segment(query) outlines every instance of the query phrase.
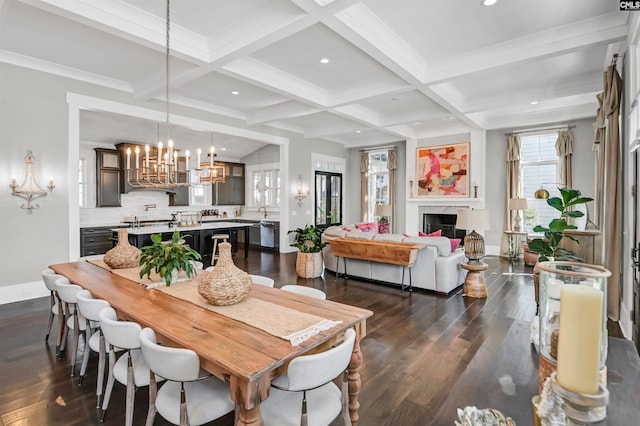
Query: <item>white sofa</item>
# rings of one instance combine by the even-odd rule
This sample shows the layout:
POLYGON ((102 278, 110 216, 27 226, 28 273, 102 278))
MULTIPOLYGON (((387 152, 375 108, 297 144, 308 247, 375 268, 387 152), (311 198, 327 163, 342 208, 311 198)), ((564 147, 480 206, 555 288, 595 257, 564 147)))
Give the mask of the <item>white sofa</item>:
MULTIPOLYGON (((378 234, 370 232, 347 232, 337 225, 326 229, 322 237, 326 243, 326 237, 339 237, 386 241, 419 243, 428 246, 419 251, 416 262, 412 268, 412 283, 413 287, 436 291, 442 293, 448 293, 464 283, 467 271, 462 269, 461 264, 467 262, 462 247, 452 252, 450 239, 443 237, 406 237, 401 234, 378 234)), ((354 259, 346 259, 348 276, 358 277, 396 284, 402 284, 403 266, 377 262, 354 259)), ((323 255, 325 268, 336 273, 336 258, 329 244, 328 245, 323 248, 323 255)), ((344 260, 340 259, 337 267, 340 274, 344 273, 344 260)), ((405 284, 409 284, 408 268, 405 274, 405 284)))

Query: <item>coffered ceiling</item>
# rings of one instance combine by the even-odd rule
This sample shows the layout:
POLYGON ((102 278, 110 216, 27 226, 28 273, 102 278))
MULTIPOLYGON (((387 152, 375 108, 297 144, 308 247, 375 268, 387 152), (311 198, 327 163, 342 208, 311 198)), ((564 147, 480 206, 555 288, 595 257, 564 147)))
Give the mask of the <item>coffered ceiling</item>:
MULTIPOLYGON (((597 107, 595 95, 602 89, 602 73, 614 54, 623 51, 629 13, 618 11, 618 0, 501 0, 493 7, 483 7, 480 0, 173 0, 171 7, 171 102, 243 120, 248 128, 268 132, 281 128, 311 138, 338 142, 350 147, 480 129, 506 128, 592 117, 597 107)), ((165 1, 157 0, 0 0, 0 61, 52 72, 130 92, 138 100, 164 99, 165 1)), ((85 130, 93 136, 109 130, 109 116, 89 120, 95 128, 85 130)))

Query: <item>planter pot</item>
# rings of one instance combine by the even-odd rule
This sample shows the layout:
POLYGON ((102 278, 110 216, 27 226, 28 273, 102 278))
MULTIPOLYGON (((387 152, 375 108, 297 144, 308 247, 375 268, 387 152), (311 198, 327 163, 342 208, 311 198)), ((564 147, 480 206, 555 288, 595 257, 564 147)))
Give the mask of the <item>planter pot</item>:
POLYGON ((308 253, 298 252, 296 262, 296 271, 299 277, 306 278, 313 278, 320 277, 323 271, 322 252, 308 253))

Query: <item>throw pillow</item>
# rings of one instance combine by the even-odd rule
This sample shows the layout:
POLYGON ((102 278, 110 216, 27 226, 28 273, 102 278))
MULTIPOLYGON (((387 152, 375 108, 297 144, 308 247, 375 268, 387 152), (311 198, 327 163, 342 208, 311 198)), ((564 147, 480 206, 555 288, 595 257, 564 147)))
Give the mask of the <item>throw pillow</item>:
POLYGON ((356 225, 357 229, 362 232, 377 232, 377 225, 374 221, 370 223, 360 223, 356 225))
POLYGON ((425 233, 420 231, 418 232, 418 236, 427 237, 431 237, 442 236, 442 230, 440 229, 438 230, 428 234, 425 233))
POLYGON ((457 238, 453 239, 450 239, 451 246, 451 250, 452 252, 456 250, 459 246, 461 241, 461 239, 457 238))

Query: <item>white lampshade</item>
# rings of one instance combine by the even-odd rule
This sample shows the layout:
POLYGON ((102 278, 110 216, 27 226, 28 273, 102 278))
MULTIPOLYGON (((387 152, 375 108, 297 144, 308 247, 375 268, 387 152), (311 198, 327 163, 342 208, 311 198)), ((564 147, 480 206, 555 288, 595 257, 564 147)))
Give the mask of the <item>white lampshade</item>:
POLYGON ((392 210, 391 205, 382 204, 378 204, 376 205, 375 206, 375 216, 385 217, 390 217, 392 213, 392 210))
POLYGON ((462 209, 457 211, 457 215, 456 228, 467 230, 486 230, 490 229, 489 211, 485 209, 462 209))
POLYGON ((510 200, 509 198, 508 208, 511 210, 517 210, 519 211, 528 209, 527 199, 523 198, 511 198, 510 200))

